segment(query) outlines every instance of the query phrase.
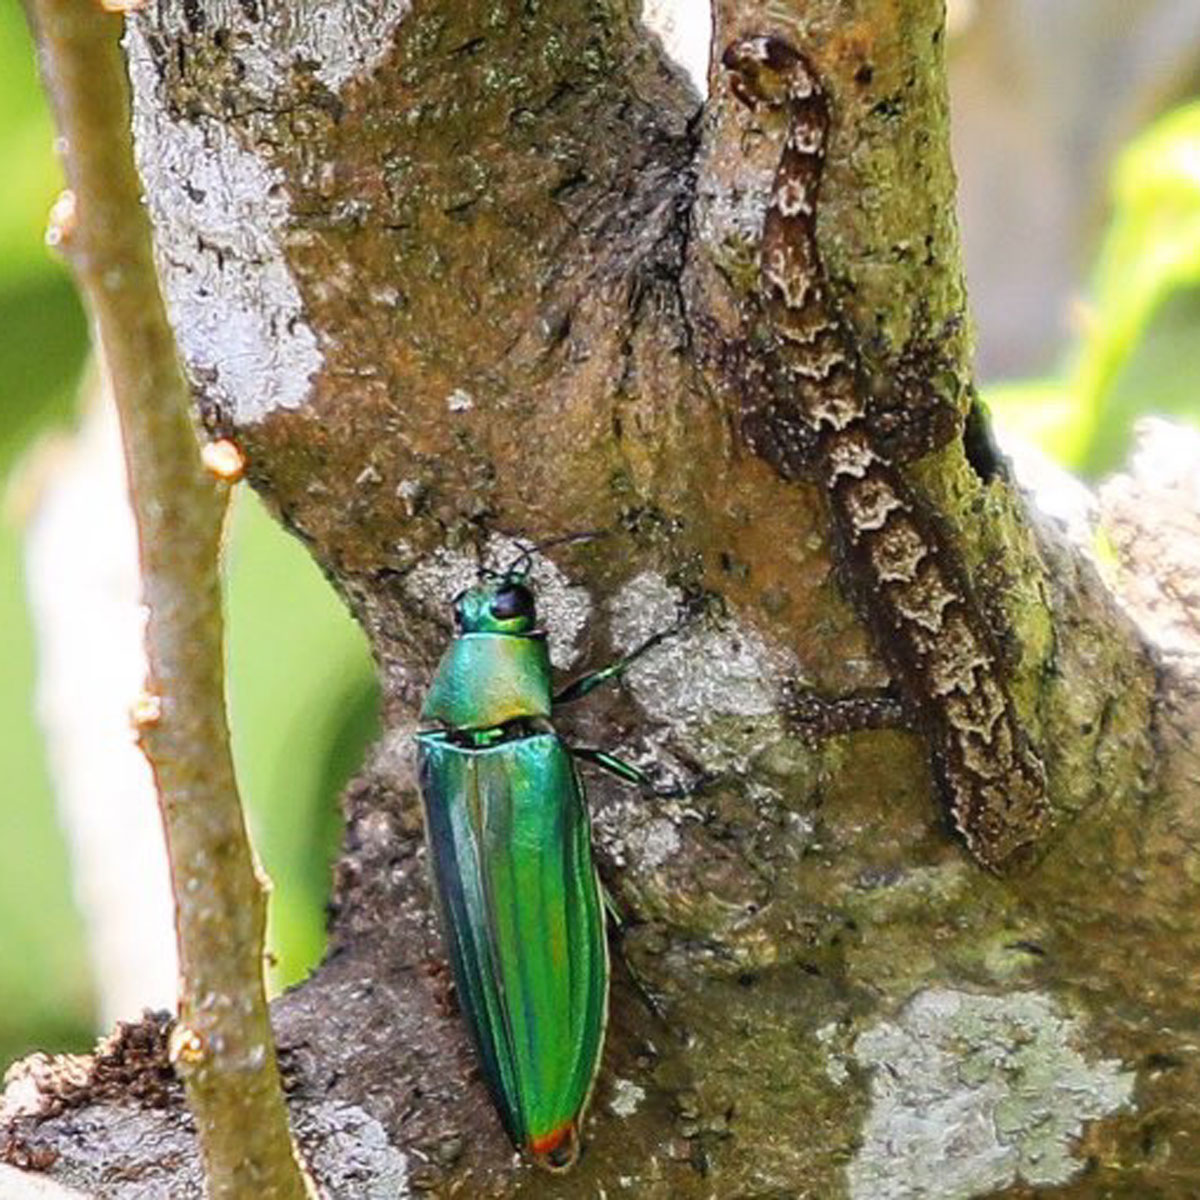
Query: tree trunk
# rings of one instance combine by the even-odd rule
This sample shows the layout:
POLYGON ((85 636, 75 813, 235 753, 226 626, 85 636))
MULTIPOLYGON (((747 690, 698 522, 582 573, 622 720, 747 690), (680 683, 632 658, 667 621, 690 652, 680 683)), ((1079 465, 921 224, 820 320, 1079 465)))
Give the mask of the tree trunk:
MULTIPOLYGON (((314 977, 275 1003, 274 1018, 299 1141, 331 1195, 746 1197, 1182 1196, 1200 1193, 1195 1013, 1200 1010, 1196 682, 1183 645, 1166 671, 1081 550, 1026 512, 972 405, 966 309, 953 204, 940 4, 908 0, 717 0, 710 99, 704 108, 639 24, 635 0, 311 0, 273 7, 249 0, 160 0, 129 22, 139 155, 171 314, 206 428, 244 448, 252 483, 311 550, 370 636, 383 682, 385 734, 349 795, 329 958, 314 977), (556 1180, 515 1161, 479 1078, 448 984, 431 904, 410 744, 421 696, 450 633, 448 601, 484 561, 504 560, 514 544, 597 528, 610 536, 549 551, 533 574, 558 666, 576 673, 615 657, 689 607, 698 615, 614 689, 561 721, 570 741, 608 747, 680 778, 717 777, 685 801, 644 798, 603 777, 587 777, 600 871, 620 910, 607 1047, 577 1170, 556 1180), (888 684, 890 661, 836 552, 822 486, 765 462, 743 437, 743 398, 755 361, 756 255, 784 129, 734 99, 720 53, 736 36, 766 31, 804 50, 828 92, 833 122, 816 226, 830 286, 873 395, 933 396, 955 419, 932 453, 897 468, 956 552, 1003 660, 1012 711, 1043 761, 1053 825, 1039 833, 1023 868, 993 873, 970 856, 939 801, 922 732, 872 728, 810 742, 796 726, 798 690, 837 697, 888 684)), ((117 1049, 123 1070, 64 1088, 61 1069, 34 1063, 8 1091, 10 1120, 7 1158, 103 1196, 199 1195, 199 1175, 182 1109, 136 1107, 139 1055, 117 1049)))

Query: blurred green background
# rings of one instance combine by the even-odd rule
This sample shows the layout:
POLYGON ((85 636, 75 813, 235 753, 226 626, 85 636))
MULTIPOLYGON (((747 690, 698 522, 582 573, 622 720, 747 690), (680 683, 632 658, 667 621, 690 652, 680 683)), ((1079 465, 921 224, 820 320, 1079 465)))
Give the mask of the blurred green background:
MULTIPOLYGON (((55 818, 40 738, 31 703, 35 664, 23 589, 20 531, 7 520, 0 524, 0 750, 5 782, 0 798, 0 1063, 31 1044, 80 1045, 91 1033, 91 988, 83 952, 81 927, 72 902, 65 855, 55 818)), ((56 167, 48 151, 51 137, 17 5, 0 7, 0 161, 18 165, 0 199, 0 472, 7 478, 26 446, 44 427, 69 421, 85 349, 85 323, 69 279, 47 256, 42 241, 47 199, 57 193, 56 167)))
POLYGON ((1119 467, 1126 455, 1132 423, 1143 413, 1166 414, 1195 425, 1200 419, 1200 101, 1192 101, 1164 114, 1119 152, 1111 173, 1111 216, 1101 238, 1087 299, 1080 305, 1078 339, 1067 351, 1061 368, 1048 377, 988 386, 983 393, 1000 421, 1009 429, 1025 435, 1069 468, 1093 480, 1119 467))
MULTIPOLYGON (((302 549, 268 520, 252 496, 244 494, 238 505, 228 552, 230 695, 236 757, 260 856, 274 880, 271 935, 277 987, 302 977, 321 956, 329 861, 337 839, 337 795, 373 734, 377 701, 364 640, 302 549)), ((1100 196, 1090 284, 1073 343, 1063 346, 1055 371, 1041 377, 986 385, 983 394, 1003 423, 1029 437, 1070 468, 1094 478, 1123 461, 1133 419, 1145 412, 1170 413, 1195 423, 1200 412, 1196 383, 1200 357, 1200 105, 1193 102, 1146 123, 1111 162, 1108 204, 1100 196)), ((96 1034, 93 989, 32 699, 35 677, 34 651, 23 586, 21 529, 12 518, 0 524, 0 749, 5 783, 0 795, 0 1066, 29 1048, 85 1048, 96 1034)), ((46 213, 59 188, 49 123, 36 81, 28 38, 18 6, 0 4, 0 161, 10 165, 0 197, 0 477, 7 477, 42 434, 71 426, 86 348, 86 325, 65 270, 42 246, 46 213)))

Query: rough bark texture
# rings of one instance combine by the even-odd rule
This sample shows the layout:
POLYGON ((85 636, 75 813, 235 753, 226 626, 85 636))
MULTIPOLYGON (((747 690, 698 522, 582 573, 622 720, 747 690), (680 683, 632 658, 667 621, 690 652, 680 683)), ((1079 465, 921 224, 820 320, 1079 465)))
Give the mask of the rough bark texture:
MULTIPOLYGON (((1045 759, 1056 827, 1024 875, 995 878, 971 861, 940 817, 920 736, 876 730, 805 745, 783 717, 789 683, 837 695, 887 678, 834 568, 817 489, 781 478, 741 443, 738 363, 751 355, 742 314, 780 134, 748 119, 717 69, 705 112, 638 26, 633 0, 424 0, 295 4, 284 13, 246 1, 162 0, 133 21, 129 39, 143 167, 167 292, 205 421, 246 448, 252 481, 311 549, 370 634, 384 683, 387 733, 349 795, 329 961, 274 1008, 299 1139, 331 1194, 724 1197, 1188 1196, 1200 1189, 1194 1013, 1200 1009, 1194 690, 1181 655, 1164 684, 1154 655, 1081 552, 1032 522, 974 426, 906 471, 949 525, 1010 653, 1015 704, 1045 759), (597 527, 614 536, 553 551, 536 576, 559 667, 595 666, 671 621, 683 596, 704 598, 702 619, 563 726, 568 737, 721 780, 689 801, 652 801, 589 778, 601 872, 629 921, 619 941, 608 1044, 579 1168, 560 1181, 515 1162, 479 1082, 448 985, 429 898, 410 743, 418 700, 448 635, 447 600, 513 533, 537 539, 597 527)), ((804 47, 832 96, 834 126, 817 230, 830 277, 879 389, 909 370, 963 415, 970 402, 967 332, 947 148, 940 5, 920 0, 722 0, 715 45, 767 30, 804 47)), ((11 1124, 9 1158, 52 1151, 58 1177, 108 1196, 136 1196, 128 1171, 185 1197, 197 1186, 181 1120, 108 1101, 11 1124)))

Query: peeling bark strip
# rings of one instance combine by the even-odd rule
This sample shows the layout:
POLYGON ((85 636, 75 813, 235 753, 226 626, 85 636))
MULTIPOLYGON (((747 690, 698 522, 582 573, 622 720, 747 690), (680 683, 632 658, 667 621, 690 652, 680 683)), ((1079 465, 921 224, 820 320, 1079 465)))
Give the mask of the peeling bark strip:
POLYGON ((1044 770, 1016 716, 1002 656, 979 604, 951 529, 899 471, 900 441, 929 448, 930 434, 918 425, 938 422, 937 401, 902 417, 912 428, 884 437, 852 333, 833 306, 816 239, 817 202, 829 124, 828 102, 805 57, 781 39, 756 36, 733 43, 723 55, 734 93, 749 107, 785 111, 789 123, 763 226, 760 259, 761 304, 773 339, 765 363, 771 386, 749 388, 743 414, 743 433, 750 447, 786 478, 815 477, 822 487, 842 569, 908 706, 928 738, 934 765, 952 821, 978 862, 995 871, 1012 864, 1049 825, 1044 770))

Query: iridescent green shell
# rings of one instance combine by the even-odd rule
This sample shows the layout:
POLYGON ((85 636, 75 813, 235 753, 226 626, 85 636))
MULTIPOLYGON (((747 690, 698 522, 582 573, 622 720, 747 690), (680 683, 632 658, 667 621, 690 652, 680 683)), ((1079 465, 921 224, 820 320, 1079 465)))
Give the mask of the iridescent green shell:
POLYGON ((593 862, 586 802, 568 749, 554 733, 534 733, 478 749, 452 743, 446 732, 426 732, 417 737, 419 769, 433 869, 461 1005, 479 1053, 485 1078, 511 1139, 552 1166, 569 1166, 578 1152, 578 1125, 587 1104, 602 1050, 607 1009, 608 963, 603 904, 593 862))

